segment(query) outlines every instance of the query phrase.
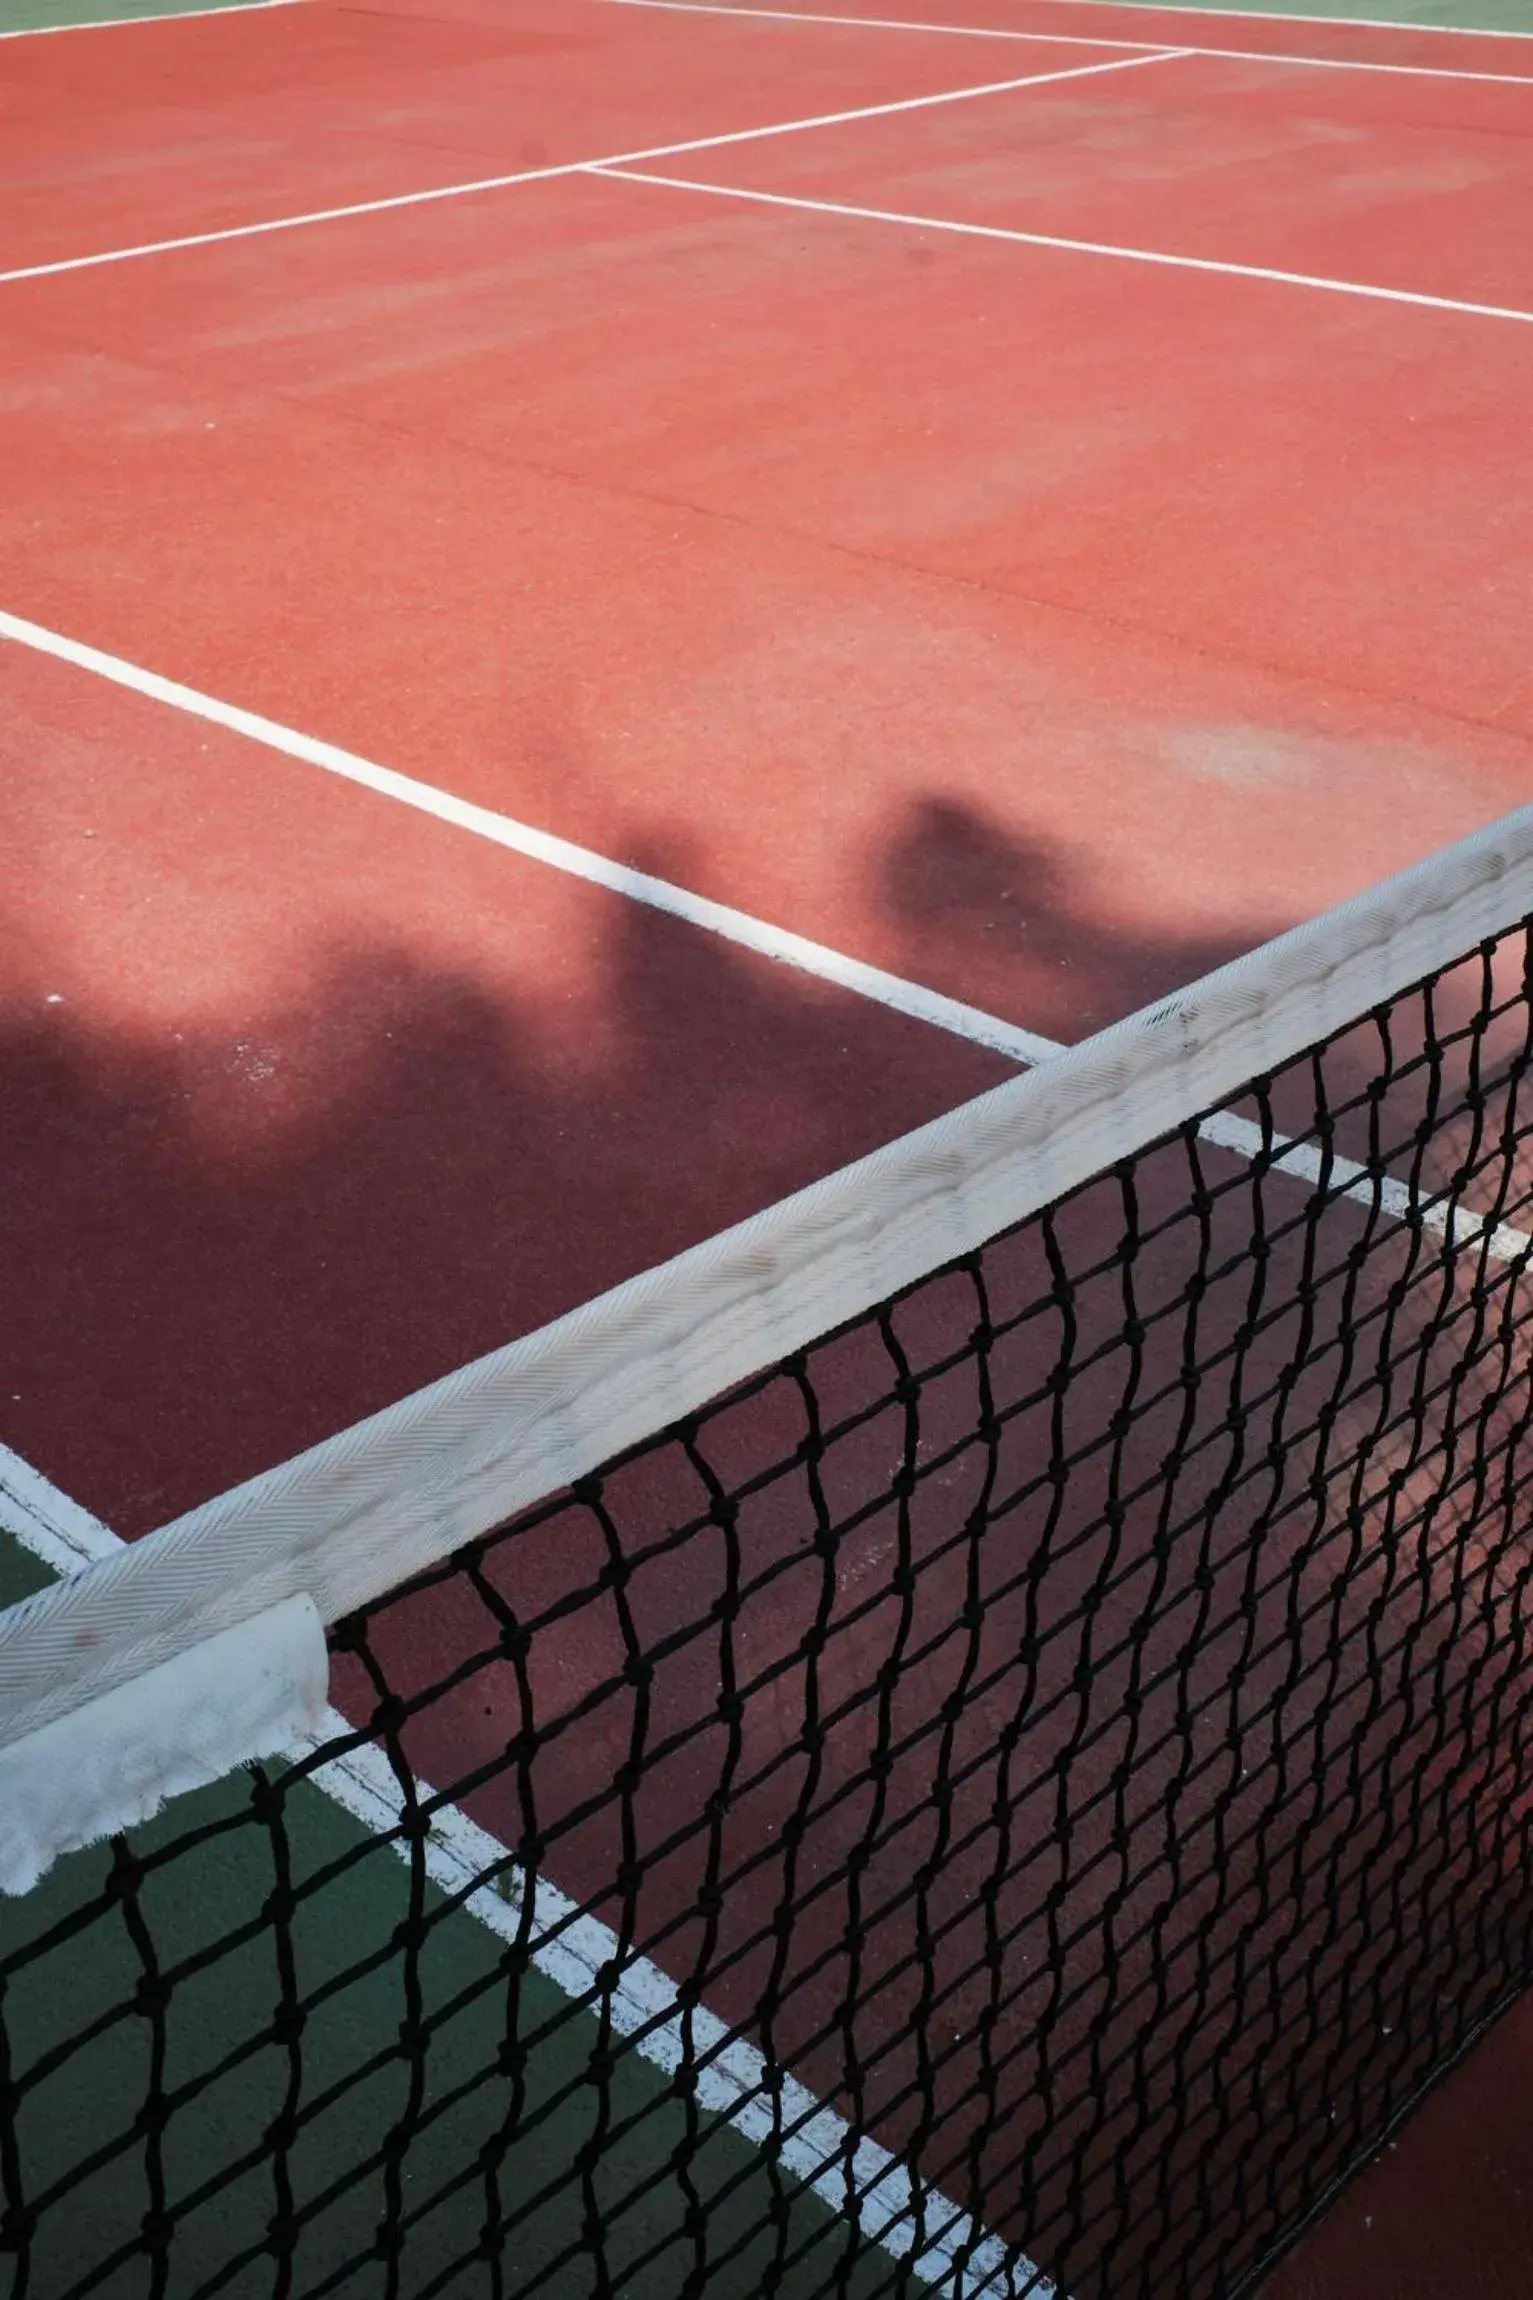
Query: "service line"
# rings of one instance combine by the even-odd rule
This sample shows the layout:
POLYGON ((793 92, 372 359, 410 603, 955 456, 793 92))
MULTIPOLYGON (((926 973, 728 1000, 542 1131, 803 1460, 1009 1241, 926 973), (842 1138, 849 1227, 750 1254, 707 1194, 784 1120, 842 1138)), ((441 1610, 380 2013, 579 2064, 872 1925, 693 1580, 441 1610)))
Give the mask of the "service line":
POLYGON ((1533 324, 1533 311, 1445 297, 1418 291, 1114 243, 1107 243, 804 196, 792 195, 644 171, 625 165, 592 162, 587 173, 662 188, 928 232, 942 233, 1154 266, 1266 282, 1471 317, 1533 324))
POLYGON ((0 286, 164 254, 454 199, 525 184, 575 176, 596 171, 985 98, 1032 87, 1139 68, 1181 57, 1183 50, 1160 48, 1150 53, 1116 57, 1110 61, 1023 76, 879 104, 749 128, 591 160, 575 161, 470 180, 314 211, 0 271, 0 286))

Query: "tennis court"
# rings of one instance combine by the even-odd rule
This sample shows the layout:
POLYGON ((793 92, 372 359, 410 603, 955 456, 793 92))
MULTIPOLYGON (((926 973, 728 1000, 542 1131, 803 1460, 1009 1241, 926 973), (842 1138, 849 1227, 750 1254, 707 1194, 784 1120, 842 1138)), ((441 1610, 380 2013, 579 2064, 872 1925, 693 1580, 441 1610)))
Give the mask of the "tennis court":
POLYGON ((1373 22, 1066 0, 778 10, 663 0, 298 0, 81 26, 42 1, 0 41, 4 918, 1 1479, 10 1599, 59 1574, 76 1585, 0 1628, 6 1746, 138 1682, 311 1597, 331 1634, 330 1701, 299 1756, 224 1777, 4 1904, 4 2250, 18 2300, 87 2292, 1235 2294, 1253 2284, 1527 1979, 1525 1523, 1532 573, 1533 22, 1373 22))

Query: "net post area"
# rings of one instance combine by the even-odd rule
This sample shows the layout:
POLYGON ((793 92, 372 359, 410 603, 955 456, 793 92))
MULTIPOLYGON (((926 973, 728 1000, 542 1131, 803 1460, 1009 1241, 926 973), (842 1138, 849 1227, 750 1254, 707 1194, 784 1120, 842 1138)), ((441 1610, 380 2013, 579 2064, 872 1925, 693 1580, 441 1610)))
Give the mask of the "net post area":
MULTIPOLYGON (((1528 809, 133 1546, 111 1543, 0 1614, 0 1784, 11 1896, 0 1900, 0 2249, 15 2300, 111 2295, 862 2295, 1237 2296, 1530 1976, 1533 1238, 1533 809, 1528 809), (215 1734, 208 1691, 237 1653, 244 1708, 215 1734), (66 1755, 92 1792, 47 1799, 66 1755)), ((11 1579, 72 1562, 0 1489, 11 1579)))

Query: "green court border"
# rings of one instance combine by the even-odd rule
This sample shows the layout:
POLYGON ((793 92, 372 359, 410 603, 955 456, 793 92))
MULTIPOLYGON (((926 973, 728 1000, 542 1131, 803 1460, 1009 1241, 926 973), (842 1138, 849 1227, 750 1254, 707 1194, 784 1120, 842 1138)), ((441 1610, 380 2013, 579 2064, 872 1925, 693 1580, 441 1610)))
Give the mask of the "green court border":
POLYGON ((0 0, 0 35, 108 28, 175 17, 247 12, 304 4, 304 0, 115 0, 55 0, 0 0))
MULTIPOLYGON (((583 2085, 596 2013, 569 2015, 570 1997, 536 1967, 518 1973, 518 2027, 553 2035, 527 2066, 527 2110, 568 2087, 580 2105, 549 2117, 503 2166, 500 2191, 561 2189, 515 2255, 516 2282, 543 2255, 576 2247, 568 2267, 538 2287, 541 2300, 586 2300, 590 2265, 580 2253, 582 2211, 591 2200, 621 2216, 608 2255, 627 2300, 672 2300, 693 2261, 688 2188, 708 2215, 708 2252, 740 2247, 733 2261, 708 2273, 709 2300, 756 2300, 775 2248, 770 2219, 782 2182, 768 2153, 708 2108, 689 2112, 653 2062, 615 2042, 601 2101, 583 2085), (568 2174, 598 2115, 629 2131, 625 2147, 607 2149, 584 2187, 568 2174), (649 2266, 625 2275, 623 2260, 650 2254, 649 2266)), ((339 2193, 299 2242, 296 2290, 319 2285, 334 2262, 365 2249, 388 2209, 387 2168, 344 2183, 409 2110, 410 2056, 388 2052, 403 2037, 391 1937, 412 1916, 412 1870, 320 1787, 302 1780, 286 1796, 283 1820, 294 1883, 337 1871, 289 1930, 305 1992, 377 1960, 311 2017, 302 2042, 305 2099, 345 2085, 337 2114, 308 2126, 287 2164, 300 2202, 339 2193), (361 2085, 349 2080, 375 2057, 386 2063, 361 2085)), ((246 1823, 256 1774, 247 1769, 182 1798, 131 1837, 141 1855, 205 1829, 210 1839, 152 1879, 144 1899, 161 1962, 218 1958, 175 1991, 167 2016, 165 2087, 196 2081, 268 2020, 278 1980, 272 1927, 227 1954, 217 1945, 249 1923, 273 1886, 265 1828, 246 1823)), ((100 2260, 135 2238, 148 2202, 148 2135, 133 2136, 132 2121, 149 2094, 154 2037, 148 2020, 119 2022, 37 2087, 19 2123, 30 2195, 111 2140, 128 2143, 45 2222, 30 2289, 41 2299, 78 2288, 100 2260)), ((271 2300, 270 2258, 256 2258, 228 2284, 218 2278, 230 2258, 261 2244, 278 2198, 260 2140, 282 2104, 285 2058, 275 2046, 212 2085, 159 2142, 171 2203, 250 2153, 258 2162, 177 2224, 165 2300, 187 2300, 211 2281, 232 2300, 271 2300)), ((434 1924, 413 1976, 428 2025, 430 2090, 441 2098, 497 2060, 504 1942, 463 1907, 434 1924)), ((406 2191, 436 2195, 494 2144, 505 2112, 505 2087, 489 2081, 407 2143, 406 2191)), ((30 1895, 0 1899, 0 1956, 41 1937, 96 1900, 113 1868, 109 1847, 68 1855, 30 1895)), ((71 2028, 132 2000, 141 1970, 129 1924, 91 1922, 88 1955, 64 1943, 71 2028)), ((776 2288, 784 2300, 821 2293, 853 2225, 789 2177, 789 2271, 776 2288)), ((475 2177, 414 2229, 400 2292, 420 2290, 479 2240, 486 2191, 475 2177)), ((7 2044, 21 2070, 56 2042, 62 1971, 44 1955, 4 1990, 7 2044)), ((0 1609, 19 1602, 58 1578, 0 1510, 0 1609)), ((849 2300, 923 2287, 929 2279, 896 2262, 864 2232, 842 2288, 849 2300)), ((452 2280, 466 2300, 491 2291, 488 2268, 466 2263, 452 2280)), ((120 2267, 101 2290, 138 2295, 148 2263, 120 2267)), ((426 1913, 443 1910, 443 1891, 427 1882, 426 1913)))

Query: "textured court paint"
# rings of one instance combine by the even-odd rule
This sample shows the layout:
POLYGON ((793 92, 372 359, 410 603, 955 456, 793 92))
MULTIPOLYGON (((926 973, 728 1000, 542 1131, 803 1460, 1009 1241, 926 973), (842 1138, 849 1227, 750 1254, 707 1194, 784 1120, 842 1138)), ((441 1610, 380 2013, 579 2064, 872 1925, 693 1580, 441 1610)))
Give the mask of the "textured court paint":
POLYGON ((12 411, 14 533, 4 587, 40 621, 627 862, 683 839, 691 852, 654 872, 1047 1034, 1070 1038, 1515 802, 1529 786, 1516 683, 1525 676, 1524 565, 1505 520, 1520 464, 1486 457, 1526 388, 1505 347, 1466 370, 1396 313, 1266 290, 1258 334, 1228 282, 1128 272, 1104 300, 1100 271, 999 246, 916 268, 906 236, 593 182, 553 187, 496 235, 461 208, 365 237, 337 308, 330 252, 312 237, 252 271, 230 257, 147 306, 125 274, 46 286, 49 333, 25 354, 37 389, 12 411), (1295 509, 1297 484, 1331 501, 1352 547, 1342 555, 1295 509), (122 353, 115 369, 90 355, 105 328, 122 353), (140 581, 111 581, 112 554, 132 554, 140 581), (1370 458, 1353 453, 1357 410, 1368 409, 1370 458), (1467 723, 1503 709, 1505 733, 1467 723))
MULTIPOLYGON (((257 857, 270 831, 218 767, 179 776, 165 731, 124 790, 127 818, 74 771, 36 817, 38 845, 11 834, 50 900, 15 916, 52 955, 51 992, 11 980, 15 1010, 61 1008, 25 1063, 26 1029, 0 1044, 1 1088, 12 1111, 9 1262, 38 1267, 7 1327, 1 1421, 143 1527, 251 1457, 274 1459, 499 1339, 503 1331, 598 1290, 661 1231, 653 1209, 624 1225, 624 1185, 644 1173, 646 1116, 621 1074, 604 1094, 617 1167, 572 1188, 570 1097, 530 1126, 525 1105, 550 1093, 531 1046, 499 1086, 493 1038, 468 1066, 435 1070, 411 1007, 434 980, 453 988, 442 1019, 454 1037, 516 1015, 491 915, 468 908, 477 887, 493 903, 497 878, 451 840, 417 851, 406 821, 381 838, 361 914, 347 884, 356 867, 335 834, 365 832, 369 817, 309 803, 301 774, 262 793, 284 822, 307 817, 310 866, 332 901, 294 905, 305 934, 275 931, 258 866, 250 889, 215 855, 222 898, 215 914, 198 898, 195 832, 179 907, 163 865, 178 854, 170 820, 190 815, 257 857), (380 986, 370 986, 359 951, 318 995, 305 988, 304 946, 317 932, 339 955, 355 945, 363 919, 388 920, 380 986), (321 1353, 325 1377, 281 1347, 282 1326, 296 1318, 310 1334, 367 1330, 367 1347, 321 1353), (337 1123, 358 1093, 360 1029, 400 1071, 399 1088, 337 1123), (113 1161, 124 1197, 89 1187, 101 1139, 145 1139, 150 1155, 113 1161), (93 1067, 118 1078, 112 1115, 87 1098, 77 1147, 65 1118, 93 1067), (462 931, 456 956, 410 886, 423 873, 462 931), (409 1110, 416 1075, 432 1077, 432 1122, 424 1137, 409 1110), (374 1222, 392 1238, 384 1284, 365 1261, 374 1222), (297 1033, 280 1005, 307 997, 328 1020, 297 1033), (499 1200, 491 1178, 496 1162, 535 1179, 499 1200), (61 1364, 47 1355, 61 1300, 72 1304, 61 1364), (72 1409, 79 1382, 103 1399, 83 1432, 72 1409), (415 1187, 416 1160, 449 1158, 430 1194, 415 1187), (135 913, 155 918, 154 947, 135 962, 135 913), (348 1147, 350 1123, 402 1160, 348 1147), (118 1341, 126 1317, 140 1335, 125 1372, 118 1341), (185 1148, 163 1115, 167 1103, 187 1109, 185 1148), (235 1225, 213 1265, 202 1242, 235 1225), (108 1226, 111 1250, 75 1250, 108 1226), (262 1235, 269 1223, 283 1238, 280 1265, 262 1235), (135 1061, 147 1084, 124 1100, 135 1061), (337 1196, 339 1160, 356 1213, 337 1196), (99 914, 82 935, 76 903, 99 914), (496 1249, 473 1239, 488 1218, 496 1249), (26 1115, 40 1095, 41 1132, 26 1115), (214 1026, 231 1001, 237 1023, 214 1026)), ((836 1081, 801 1033, 795 1046, 788 998, 767 1038, 817 1112, 798 1157, 834 1155, 836 1081)), ((710 1102, 694 1090, 658 1150, 686 1189, 672 1200, 695 1236, 729 1218, 729 1200, 706 1196, 690 1155, 710 1102)), ((997 1018, 926 997, 923 1019, 1025 1061, 1058 1048, 997 1018)), ((748 1210, 794 1170, 734 1144, 728 1182, 748 1210)), ((690 1026, 705 1057, 708 1011, 695 970, 669 1024, 690 1026)), ((911 1038, 923 1077, 961 1094, 965 1071, 911 1038)), ((182 708, 206 704, 108 664, 114 683, 182 708)), ((875 1060, 880 1033, 851 1010, 829 1024, 875 1060)), ((914 1085, 860 1112, 858 1123, 897 1127, 914 1085)), ((909 989, 848 968, 838 986, 884 1000, 909 989)), ((594 925, 564 903, 553 914, 578 949, 594 925)), ((543 1002, 568 1008, 570 980, 537 976, 543 1002)), ((1250 1133, 1221 1120, 1209 1137, 1251 1154, 1250 1133)), ((104 675, 89 649, 47 649, 104 675)), ((276 750, 325 753, 268 728, 276 750)), ((460 831, 483 827, 449 802, 445 821, 460 831)), ((207 704, 196 716, 244 726, 243 716, 207 704)), ((129 721, 114 756, 138 759, 129 721)), ((229 771, 250 780, 242 745, 229 771)))
MULTIPOLYGON (((465 179, 449 184, 382 194, 376 198, 218 226, 212 230, 130 242, 11 267, 0 273, 0 285, 256 238, 465 197, 477 198, 571 172, 580 162, 568 161, 549 166, 465 179)), ((589 166, 620 166, 670 156, 762 142, 993 97, 1025 89, 1178 61, 1192 52, 1173 48, 1062 67, 1009 80, 823 113, 590 159, 589 166)), ((1160 263, 1188 262, 1198 267, 1272 278, 1281 276, 1273 270, 1162 249, 1095 246, 1074 234, 1060 239, 1032 237, 1033 242, 1160 263)), ((1322 274, 1284 274, 1305 284, 1458 308, 1455 299, 1427 296, 1322 274)), ((1496 317, 1527 317, 1504 306, 1494 306, 1496 317)), ((376 166, 389 165, 387 154, 373 155, 376 166)), ((56 232, 56 219, 47 218, 43 228, 56 232)))
MULTIPOLYGON (((562 531, 585 513, 570 492, 599 487, 615 550, 664 557, 698 512, 967 582, 1371 695, 1526 730, 1528 567, 1505 513, 1529 488, 1517 423, 1532 377, 1525 329, 1136 266, 1082 265, 1065 256, 662 193, 595 185, 543 192, 536 216, 445 221, 397 252, 377 233, 334 320, 321 307, 332 265, 316 242, 265 277, 198 275, 145 309, 128 282, 47 293, 48 329, 86 349, 103 323, 130 360, 173 360, 178 388, 201 377, 204 389, 162 444, 152 436, 161 388, 90 381, 62 355, 52 369, 77 431, 101 434, 99 458, 46 408, 11 419, 52 468, 27 508, 67 550, 93 486, 104 518, 128 474, 166 503, 209 486, 234 518, 272 483, 297 518, 303 490, 276 475, 251 413, 219 426, 236 394, 269 389, 294 402, 287 454, 364 464, 375 427, 405 461, 365 505, 338 491, 335 516, 368 533, 371 563, 438 554, 386 508, 413 463, 464 507, 520 618, 558 609, 551 677, 609 686, 613 650, 580 659, 571 614, 639 621, 649 663, 695 652, 622 584, 570 588, 562 531), (1302 510, 1307 489, 1334 503, 1350 544, 1340 555, 1302 510), (465 501, 475 484, 503 491, 514 533, 491 531, 465 501), (306 443, 320 408, 357 429, 306 443), (408 339, 405 305, 432 311, 431 340, 408 339), (537 250, 557 234, 564 276, 551 280, 537 250), (1471 326, 1485 356, 1465 362, 1452 345, 1471 326), (495 279, 500 301, 488 311, 479 276, 495 279), (1353 452, 1365 413, 1371 451, 1353 452)), ((1303 740, 1271 739, 1235 695, 1206 706, 1191 686, 1172 754, 1246 810, 1303 770, 1303 740), (1230 725, 1228 759, 1197 728, 1230 725)), ((398 758, 382 718, 363 735, 305 697, 270 698, 325 635, 307 635, 291 667, 252 654, 269 713, 373 755, 398 758)), ((436 648, 447 595, 494 641, 491 603, 471 578, 441 567, 418 593, 436 648)), ((140 659, 155 644, 152 600, 130 644, 100 619, 124 611, 97 585, 90 600, 50 618, 140 659)), ((581 726, 581 742, 647 751, 641 712, 678 711, 662 694, 614 697, 609 727, 581 726)), ((417 771, 509 812, 568 829, 564 813, 422 763, 417 771)), ((188 680, 262 707, 233 653, 188 680)), ((144 538, 162 598, 190 583, 170 538, 144 538)), ((1102 700, 1097 744, 1116 753, 1144 707, 1102 700)), ((312 540, 328 589, 347 575, 346 533, 312 540)), ((353 620, 356 647, 399 579, 384 574, 353 620)), ((203 550, 198 580, 242 581, 236 555, 203 550)), ((845 163, 805 149, 798 176, 815 187, 845 163)), ((1334 764, 1346 806, 1356 759, 1322 745, 1311 756, 1334 764)), ((1061 804, 1060 836, 1110 837, 1061 804)), ((302 575, 275 559, 270 573, 302 608, 302 575)), ((1114 810, 1132 804, 1138 767, 1114 777, 1114 810)), ((1255 206, 1271 172, 1221 193, 1255 206)), ((11 581, 30 588, 45 540, 11 581)), ((1531 234, 1508 257, 1533 262, 1531 234)))

